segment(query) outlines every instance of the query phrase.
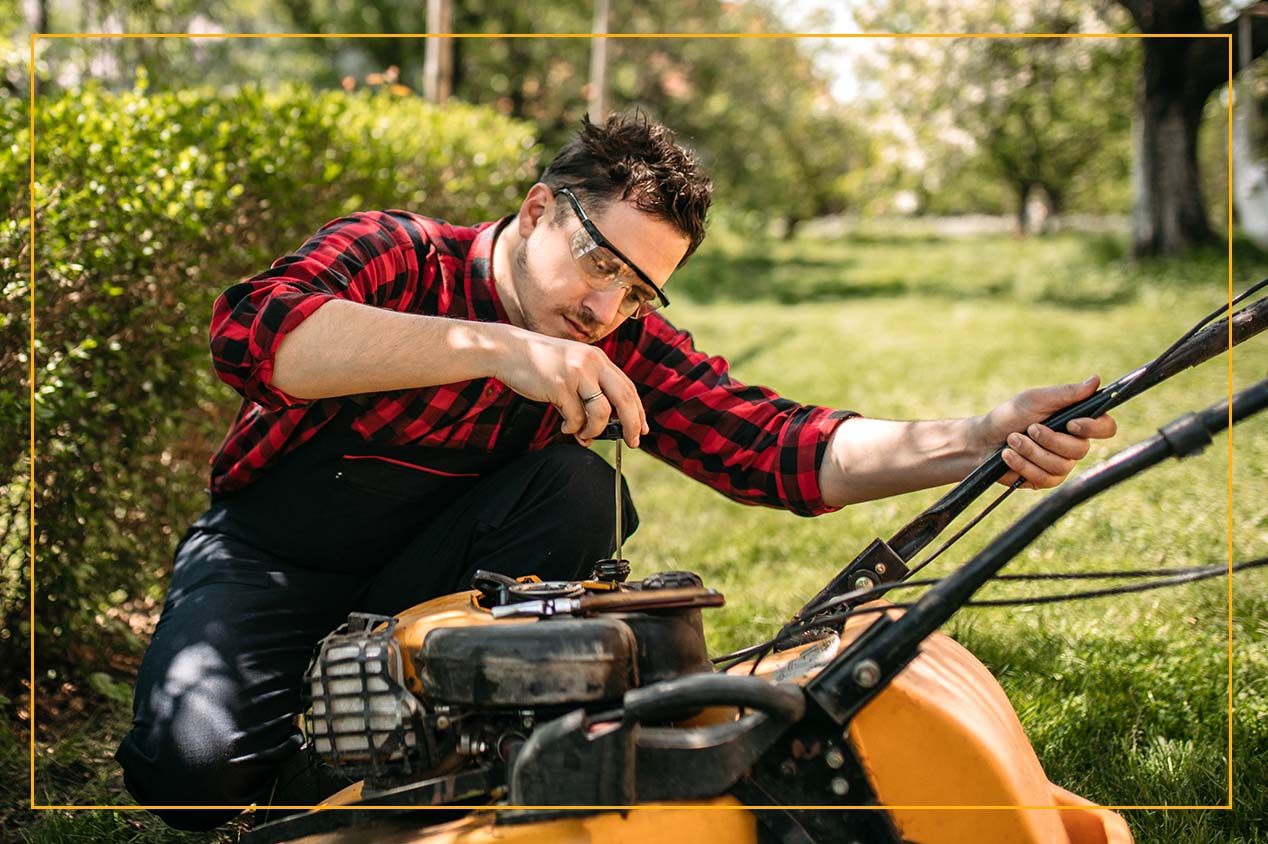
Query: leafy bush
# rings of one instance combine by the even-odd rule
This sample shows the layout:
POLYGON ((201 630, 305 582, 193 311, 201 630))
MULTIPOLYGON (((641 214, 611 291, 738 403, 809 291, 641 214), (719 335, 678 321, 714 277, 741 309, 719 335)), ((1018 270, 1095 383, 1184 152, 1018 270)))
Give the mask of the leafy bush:
MULTIPOLYGON (((439 107, 388 92, 348 94, 291 87, 272 92, 250 87, 234 91, 189 90, 146 96, 143 75, 132 93, 91 89, 37 104, 35 204, 36 456, 36 648, 40 672, 53 672, 69 663, 100 664, 121 638, 128 638, 126 603, 160 598, 160 579, 182 530, 205 505, 206 463, 236 406, 236 397, 211 375, 205 338, 211 303, 228 284, 262 269, 335 217, 363 208, 404 208, 469 223, 506 213, 535 175, 537 148, 531 128, 484 108, 458 104, 439 107)), ((0 396, 0 458, 13 473, 0 490, 3 636, 24 635, 27 607, 24 554, 30 538, 23 512, 29 469, 26 465, 28 241, 27 179, 26 104, 0 99, 0 135, 17 139, 0 151, 0 205, 20 209, 0 227, 5 306, 0 322, 3 356, 0 396)), ((17 648, 6 648, 10 670, 25 661, 17 648)))
MULTIPOLYGON (((29 256, 25 249, 29 228, 28 174, 22 171, 28 166, 28 113, 21 101, 10 97, 0 97, 0 295, 4 304, 0 309, 0 467, 10 471, 0 476, 0 568, 0 641, 8 642, 15 634, 16 612, 30 588, 24 576, 28 532, 26 527, 28 467, 26 453, 29 442, 29 364, 28 349, 29 256)), ((18 663, 21 648, 9 646, 2 651, 11 655, 7 662, 18 663)), ((0 694, 13 691, 9 686, 0 684, 0 694)))

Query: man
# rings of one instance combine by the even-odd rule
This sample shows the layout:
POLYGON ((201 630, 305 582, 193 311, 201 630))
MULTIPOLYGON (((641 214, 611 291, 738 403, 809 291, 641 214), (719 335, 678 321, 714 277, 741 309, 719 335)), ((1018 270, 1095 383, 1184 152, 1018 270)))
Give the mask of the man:
MULTIPOLYGON (((1064 435, 1037 424, 1048 414, 1095 391, 1097 381, 1025 391, 981 417, 918 423, 865 419, 853 412, 803 405, 731 379, 725 360, 705 356, 660 315, 668 279, 700 244, 713 188, 693 157, 664 127, 618 115, 601 125, 589 124, 555 158, 512 216, 467 229, 401 211, 363 213, 332 222, 269 270, 230 288, 215 303, 210 342, 218 374, 245 397, 240 413, 212 465, 211 505, 178 545, 170 592, 137 681, 133 729, 118 750, 128 788, 142 804, 228 806, 258 802, 311 802, 320 792, 298 796, 277 773, 301 746, 293 715, 300 709, 300 681, 315 642, 354 610, 393 614, 428 598, 466 588, 475 569, 574 579, 613 549, 612 469, 586 448, 615 415, 629 447, 641 447, 734 499, 814 516, 854 502, 957 481, 1007 440, 1005 462, 1033 488, 1057 485, 1088 450, 1088 439, 1114 435, 1112 418, 1075 420, 1064 435)), ((174 826, 205 829, 229 819, 234 809, 163 812, 174 826)), ((622 522, 636 524, 631 506, 622 522)))

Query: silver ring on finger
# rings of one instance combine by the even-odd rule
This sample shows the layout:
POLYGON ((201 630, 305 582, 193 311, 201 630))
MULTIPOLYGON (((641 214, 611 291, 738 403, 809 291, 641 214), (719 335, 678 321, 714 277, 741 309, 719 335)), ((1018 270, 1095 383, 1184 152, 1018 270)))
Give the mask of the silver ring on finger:
POLYGON ((604 394, 602 390, 599 390, 592 395, 588 397, 582 397, 583 404, 588 404, 593 401, 603 396, 604 394))

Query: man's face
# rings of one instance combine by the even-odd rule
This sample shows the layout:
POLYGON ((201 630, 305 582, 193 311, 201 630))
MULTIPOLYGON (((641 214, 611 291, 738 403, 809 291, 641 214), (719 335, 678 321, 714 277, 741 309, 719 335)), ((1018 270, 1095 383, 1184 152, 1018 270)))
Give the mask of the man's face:
MULTIPOLYGON (((627 288, 597 289, 593 269, 574 257, 573 239, 584 227, 564 196, 539 185, 532 190, 520 213, 533 215, 531 232, 522 239, 512 258, 512 279, 524 327, 549 336, 589 343, 597 342, 620 326, 629 316, 622 313, 622 302, 627 296, 627 288)), ((687 250, 689 239, 670 224, 639 210, 631 201, 613 202, 605 208, 584 208, 603 236, 659 286, 663 286, 687 250)), ((620 276, 637 282, 637 276, 625 269, 620 276)))

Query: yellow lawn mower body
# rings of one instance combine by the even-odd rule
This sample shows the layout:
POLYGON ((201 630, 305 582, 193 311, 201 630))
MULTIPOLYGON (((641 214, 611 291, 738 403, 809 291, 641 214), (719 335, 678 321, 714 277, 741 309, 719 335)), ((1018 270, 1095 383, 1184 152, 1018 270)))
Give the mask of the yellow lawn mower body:
MULTIPOLYGON (((742 775, 750 785, 675 799, 671 784, 645 802, 635 790, 629 803, 576 801, 566 782, 568 762, 587 755, 586 735, 613 729, 604 697, 665 686, 666 677, 649 677, 646 666, 664 660, 690 679, 712 673, 703 655, 702 607, 721 602, 717 593, 673 577, 659 588, 697 596, 678 607, 643 609, 653 588, 624 593, 619 585, 594 582, 570 585, 569 594, 597 596, 609 605, 592 616, 600 635, 579 649, 546 639, 533 643, 540 660, 515 647, 534 635, 553 635, 562 618, 496 618, 486 592, 475 590, 428 601, 394 618, 325 640, 323 654, 349 648, 348 635, 364 637, 359 653, 385 657, 383 674, 357 661, 364 711, 342 713, 329 688, 341 676, 338 664, 317 656, 309 674, 314 705, 308 727, 317 751, 329 761, 364 771, 369 743, 396 747, 378 772, 332 796, 313 812, 268 824, 252 833, 253 839, 311 844, 486 842, 612 842, 913 841, 929 844, 977 844, 984 841, 1029 844, 1128 844, 1132 839, 1124 819, 1049 782, 1003 689, 983 664, 957 642, 937 632, 924 640, 919 654, 842 728, 821 722, 771 741, 742 775), (516 776, 535 728, 562 710, 553 692, 590 699, 564 702, 562 709, 588 710, 574 756, 545 757, 543 785, 519 788, 516 776), (507 740, 446 736, 471 726, 484 699, 511 695, 492 704, 502 722, 483 737, 502 731, 507 740), (406 718, 390 721, 385 690, 394 686, 395 700, 411 699, 408 717, 430 723, 412 742, 400 737, 406 718), (460 665, 457 677, 439 675, 429 660, 442 662, 446 640, 457 641, 456 659, 483 662, 476 674, 460 665), (431 768, 415 759, 406 775, 399 772, 407 756, 425 744, 448 744, 450 750, 430 754, 431 768), (473 785, 462 777, 491 760, 496 773, 473 785), (368 746, 334 751, 336 740, 360 732, 368 746), (673 625, 676 636, 648 636, 648 620, 673 625), (620 676, 617 686, 594 690, 602 672, 620 676), (354 730, 339 733, 338 719, 348 719, 354 730), (655 648, 689 651, 669 658, 655 648), (546 688, 534 692, 535 673, 546 688), (561 791, 549 787, 557 774, 561 791)), ((879 616, 853 616, 842 628, 803 644, 731 666, 725 676, 784 688, 803 688, 837 657, 879 616)), ((707 733, 763 716, 742 705, 706 705, 676 715, 658 714, 637 740, 655 732, 652 743, 697 737, 703 754, 711 741, 707 733)), ((622 763, 665 764, 640 750, 622 763)), ((529 579, 525 588, 539 593, 551 587, 529 579)), ((613 750, 595 746, 593 755, 613 757, 613 750)), ((572 627, 561 636, 585 639, 572 627)))

